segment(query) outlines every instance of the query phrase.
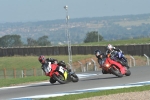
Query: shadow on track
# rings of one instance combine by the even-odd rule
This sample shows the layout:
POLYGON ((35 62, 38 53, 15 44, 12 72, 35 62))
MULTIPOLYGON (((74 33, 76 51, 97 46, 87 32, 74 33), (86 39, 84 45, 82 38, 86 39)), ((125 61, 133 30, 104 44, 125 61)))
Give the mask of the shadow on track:
POLYGON ((94 80, 98 80, 109 79, 120 78, 118 77, 108 77, 104 78, 93 78, 80 80, 81 81, 87 81, 94 80))

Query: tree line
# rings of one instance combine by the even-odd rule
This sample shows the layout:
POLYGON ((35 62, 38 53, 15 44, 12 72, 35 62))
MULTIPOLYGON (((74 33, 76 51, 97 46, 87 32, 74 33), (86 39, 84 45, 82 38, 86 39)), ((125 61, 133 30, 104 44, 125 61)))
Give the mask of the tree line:
POLYGON ((21 36, 19 35, 4 35, 6 36, 2 36, 0 39, 0 47, 16 47, 20 46, 18 47, 23 46, 51 46, 51 42, 48 40, 48 36, 44 36, 40 37, 36 40, 32 38, 28 37, 30 38, 27 38, 27 44, 23 43, 21 40, 21 36))
MULTIPOLYGON (((37 40, 30 37, 27 38, 27 42, 26 44, 21 41, 21 36, 19 35, 6 35, 1 37, 0 38, 0 47, 16 47, 20 46, 18 47, 25 46, 52 46, 51 41, 47 39, 50 37, 44 35, 44 36, 39 37, 37 40)), ((103 39, 103 38, 99 33, 98 35, 98 31, 90 31, 92 32, 88 32, 86 35, 85 40, 84 38, 84 43, 93 42, 102 41, 103 39)))

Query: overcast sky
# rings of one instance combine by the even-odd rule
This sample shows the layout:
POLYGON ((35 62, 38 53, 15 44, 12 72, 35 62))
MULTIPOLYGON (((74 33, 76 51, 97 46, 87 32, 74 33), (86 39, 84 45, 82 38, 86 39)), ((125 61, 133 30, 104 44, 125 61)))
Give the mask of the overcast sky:
POLYGON ((66 5, 68 5, 68 13, 71 19, 76 18, 91 17, 95 17, 121 15, 141 14, 150 13, 150 0, 0 0, 0 22, 18 22, 37 21, 53 20, 60 19, 65 19, 66 15, 66 11, 65 10, 63 7, 66 5))

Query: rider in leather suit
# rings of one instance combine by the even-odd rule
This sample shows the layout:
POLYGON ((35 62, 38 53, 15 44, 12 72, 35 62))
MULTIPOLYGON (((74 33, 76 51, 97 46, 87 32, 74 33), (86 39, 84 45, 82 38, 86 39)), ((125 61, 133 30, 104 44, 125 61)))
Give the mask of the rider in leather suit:
POLYGON ((108 44, 106 52, 106 55, 110 54, 112 59, 118 62, 124 66, 126 66, 128 69, 129 67, 127 63, 127 61, 126 59, 122 53, 123 53, 122 50, 121 50, 118 48, 113 47, 111 44, 108 44), (124 61, 124 62, 120 60, 123 59, 124 61), (124 63, 125 61, 126 63, 124 63))
MULTIPOLYGON (((44 71, 46 76, 50 76, 49 75, 50 70, 46 67, 49 67, 49 62, 51 62, 51 64, 55 64, 55 66, 53 67, 59 68, 58 61, 56 59, 48 58, 47 59, 42 55, 40 55, 38 59, 39 61, 42 65, 41 67, 43 71, 44 71)), ((51 82, 49 83, 55 83, 57 81, 52 78, 51 77, 49 81, 51 82)))
POLYGON ((41 65, 42 70, 46 73, 44 74, 48 76, 48 72, 49 73, 47 69, 46 69, 48 66, 49 62, 51 62, 51 64, 56 64, 56 67, 58 67, 57 63, 59 62, 55 59, 49 58, 46 59, 45 56, 41 55, 40 55, 38 59, 39 61, 42 65, 42 67, 41 65))
POLYGON ((96 50, 95 53, 96 58, 97 56, 97 60, 100 66, 101 69, 102 67, 102 72, 103 74, 107 74, 108 73, 104 70, 103 69, 103 65, 104 67, 103 63, 104 65, 106 58, 106 56, 103 52, 102 54, 100 50, 96 50))

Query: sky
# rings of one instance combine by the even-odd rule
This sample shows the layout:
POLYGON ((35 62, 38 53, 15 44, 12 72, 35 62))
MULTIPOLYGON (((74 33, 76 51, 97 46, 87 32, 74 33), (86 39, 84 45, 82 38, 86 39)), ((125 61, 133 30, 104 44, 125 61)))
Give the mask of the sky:
POLYGON ((126 15, 130 15, 143 14, 150 13, 150 0, 0 0, 0 23, 11 22, 19 22, 38 21, 43 21, 50 20, 65 19, 66 17, 66 11, 64 8, 65 5, 69 6, 68 7, 68 14, 71 20, 72 19, 77 18, 92 17, 96 17, 113 16, 126 15))

